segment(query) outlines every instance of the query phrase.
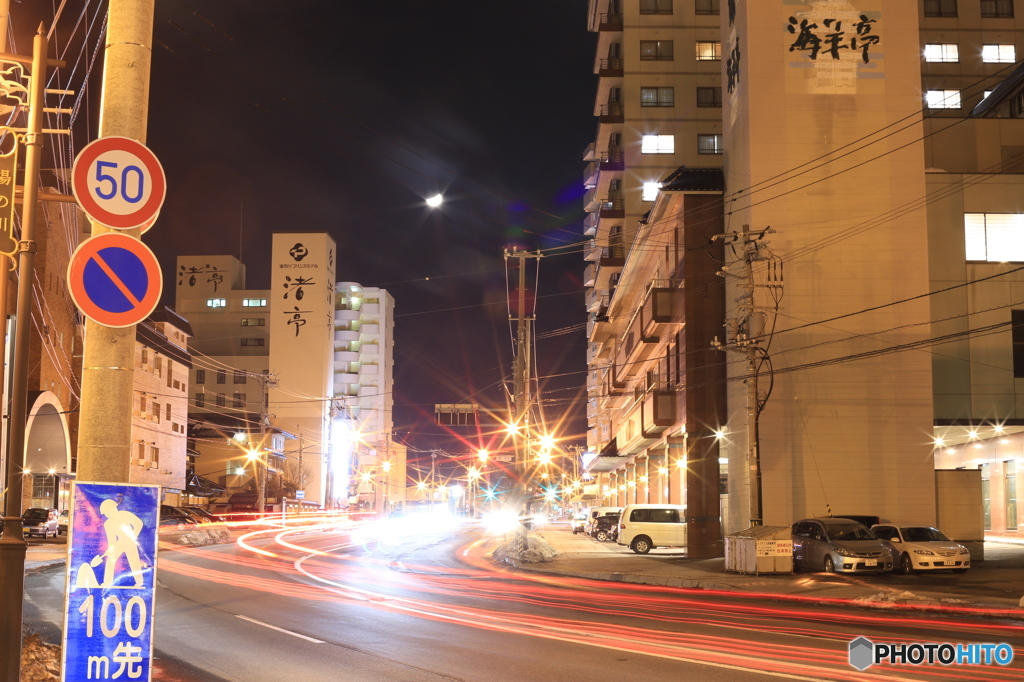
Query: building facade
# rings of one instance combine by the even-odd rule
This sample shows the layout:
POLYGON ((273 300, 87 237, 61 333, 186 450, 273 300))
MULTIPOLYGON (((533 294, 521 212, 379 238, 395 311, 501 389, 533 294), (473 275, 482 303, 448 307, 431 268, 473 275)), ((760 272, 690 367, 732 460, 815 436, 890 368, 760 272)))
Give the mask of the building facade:
POLYGON ((246 434, 272 432, 283 437, 276 445, 264 444, 271 483, 280 478, 281 490, 301 490, 305 500, 334 508, 356 505, 384 510, 386 502, 402 499, 405 486, 405 450, 392 441, 393 339, 393 299, 385 290, 335 281, 336 246, 326 233, 280 233, 273 235, 271 289, 246 289, 244 265, 231 256, 181 256, 178 261, 177 304, 192 318, 197 352, 193 374, 193 414, 202 424, 194 445, 202 453, 198 473, 223 485, 231 492, 249 487, 255 469, 243 460, 253 441, 247 436, 231 444, 231 432, 246 434))
MULTIPOLYGON (((673 213, 681 226, 697 224, 698 211, 662 196, 644 219, 622 229, 636 232, 614 264, 596 259, 586 270, 590 372, 589 438, 599 499, 618 502, 648 499, 692 503, 685 495, 696 433, 714 432, 725 501, 719 517, 726 533, 756 522, 783 525, 810 514, 872 513, 901 522, 936 522, 935 468, 981 468, 988 530, 1012 533, 1019 528, 1020 400, 1024 339, 1018 244, 1024 244, 1020 184, 1024 168, 1024 75, 1016 63, 1023 4, 1017 0, 922 0, 916 3, 863 0, 850 3, 630 0, 622 4, 590 3, 590 28, 604 34, 598 44, 644 39, 641 55, 688 56, 691 34, 643 35, 650 12, 671 26, 698 26, 701 9, 719 11, 722 143, 724 175, 720 223, 708 220, 690 248, 716 262, 718 283, 685 280, 698 272, 674 253, 676 238, 657 228, 673 213), (682 410, 663 431, 647 429, 644 452, 622 452, 622 444, 644 428, 623 405, 638 403, 670 363, 656 359, 667 343, 664 330, 687 329, 696 322, 709 326, 720 360, 698 360, 705 348, 690 346, 683 355, 709 371, 720 365, 724 376, 686 377, 664 385, 681 403, 696 393, 706 408, 722 390, 728 401, 719 421, 706 409, 699 424, 682 410), (694 318, 686 302, 675 309, 668 327, 652 327, 644 287, 675 271, 665 284, 687 302, 722 292, 724 313, 694 318), (630 355, 645 379, 624 387, 633 396, 623 402, 616 371, 630 355), (650 351, 633 348, 648 324, 650 351), (656 43, 663 37, 675 43, 666 49, 656 43)), ((599 80, 638 88, 652 110, 680 108, 680 96, 656 95, 643 70, 611 74, 598 47, 599 80)), ((681 168, 675 176, 661 175, 667 196, 680 192, 673 182, 693 172, 681 168)), ((711 505, 707 497, 689 516, 707 518, 711 505)), ((597 212, 588 217, 586 229, 608 222, 597 212)), ((596 231, 594 250, 611 245, 596 231)), ((684 125, 707 125, 680 115, 684 125)))

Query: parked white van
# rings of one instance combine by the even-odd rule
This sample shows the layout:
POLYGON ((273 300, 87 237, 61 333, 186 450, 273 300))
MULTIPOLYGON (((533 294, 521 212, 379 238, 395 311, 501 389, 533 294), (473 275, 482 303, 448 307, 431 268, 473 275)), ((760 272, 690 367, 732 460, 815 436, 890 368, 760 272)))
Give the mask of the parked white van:
POLYGON ((584 528, 584 532, 589 535, 593 534, 596 518, 609 514, 616 514, 622 511, 622 507, 591 507, 588 512, 588 518, 584 528))
POLYGON ((662 504, 633 504, 625 507, 620 518, 617 544, 625 545, 638 554, 646 554, 652 549, 660 547, 684 547, 687 543, 687 527, 685 519, 685 507, 680 505, 662 504))

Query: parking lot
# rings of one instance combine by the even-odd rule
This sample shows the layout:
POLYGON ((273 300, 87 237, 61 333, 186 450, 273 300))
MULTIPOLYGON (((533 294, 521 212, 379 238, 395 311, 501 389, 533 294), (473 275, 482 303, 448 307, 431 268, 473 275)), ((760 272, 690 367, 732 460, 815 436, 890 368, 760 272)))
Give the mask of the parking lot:
POLYGON ((725 558, 691 559, 682 550, 656 549, 645 555, 635 554, 626 547, 610 542, 599 542, 583 534, 572 534, 567 524, 553 523, 537 530, 559 553, 552 562, 522 568, 597 579, 669 585, 698 586, 707 588, 848 599, 880 597, 931 600, 961 600, 968 603, 981 603, 1004 607, 1019 607, 1024 593, 1024 543, 986 541, 984 560, 974 560, 966 574, 957 574, 944 570, 905 575, 897 573, 850 575, 803 572, 791 574, 744 575, 725 571, 725 558))

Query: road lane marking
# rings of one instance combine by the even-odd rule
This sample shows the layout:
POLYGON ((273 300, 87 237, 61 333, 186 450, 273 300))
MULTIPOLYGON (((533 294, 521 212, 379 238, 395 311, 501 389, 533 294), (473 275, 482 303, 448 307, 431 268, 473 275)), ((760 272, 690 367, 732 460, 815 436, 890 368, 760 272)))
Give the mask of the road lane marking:
POLYGON ((258 620, 241 615, 236 614, 236 617, 261 626, 280 632, 317 644, 321 644, 325 642, 288 630, 274 626, 258 620))

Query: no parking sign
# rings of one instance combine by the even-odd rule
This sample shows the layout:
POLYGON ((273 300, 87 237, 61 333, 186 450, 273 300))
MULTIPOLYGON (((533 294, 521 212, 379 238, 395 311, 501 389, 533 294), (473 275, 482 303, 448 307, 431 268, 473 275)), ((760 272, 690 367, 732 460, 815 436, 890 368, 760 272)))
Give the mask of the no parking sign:
POLYGON ((92 237, 81 244, 72 255, 68 270, 68 287, 74 302, 88 318, 99 324, 110 327, 126 327, 140 323, 150 315, 158 303, 162 292, 162 279, 161 270, 154 254, 144 243, 125 234, 111 232, 92 237))

